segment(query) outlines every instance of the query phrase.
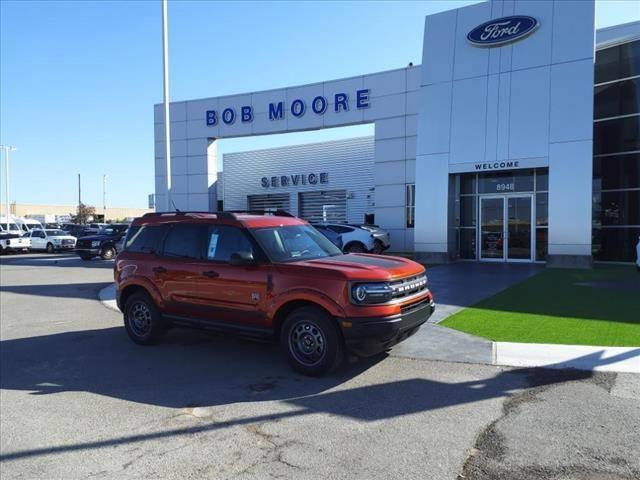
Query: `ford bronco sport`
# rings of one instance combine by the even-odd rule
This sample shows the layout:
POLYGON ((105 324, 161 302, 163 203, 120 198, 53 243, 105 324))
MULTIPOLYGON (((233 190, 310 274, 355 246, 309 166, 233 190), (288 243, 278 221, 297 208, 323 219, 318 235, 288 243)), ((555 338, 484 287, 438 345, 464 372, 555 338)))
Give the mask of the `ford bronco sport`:
POLYGON ((190 212, 150 213, 134 220, 127 233, 124 250, 118 255, 114 269, 118 306, 123 312, 126 331, 135 343, 146 345, 158 342, 169 326, 190 326, 279 341, 291 366, 303 374, 320 375, 338 366, 347 350, 361 356, 371 355, 385 350, 414 334, 432 313, 435 307, 423 266, 408 259, 364 254, 344 254, 326 238, 305 221, 283 211, 271 212, 234 212, 200 213, 190 212))

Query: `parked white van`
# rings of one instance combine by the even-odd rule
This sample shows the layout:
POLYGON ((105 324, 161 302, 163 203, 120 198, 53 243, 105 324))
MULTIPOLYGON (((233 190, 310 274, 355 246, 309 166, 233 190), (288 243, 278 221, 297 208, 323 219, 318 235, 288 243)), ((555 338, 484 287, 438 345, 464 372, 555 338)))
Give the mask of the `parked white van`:
POLYGON ((24 235, 35 229, 43 229, 43 226, 38 220, 31 218, 14 217, 15 222, 21 230, 24 235))
POLYGON ((7 221, 6 217, 0 217, 0 232, 7 233, 22 235, 24 233, 19 226, 15 223, 14 219, 10 218, 7 226, 7 221))

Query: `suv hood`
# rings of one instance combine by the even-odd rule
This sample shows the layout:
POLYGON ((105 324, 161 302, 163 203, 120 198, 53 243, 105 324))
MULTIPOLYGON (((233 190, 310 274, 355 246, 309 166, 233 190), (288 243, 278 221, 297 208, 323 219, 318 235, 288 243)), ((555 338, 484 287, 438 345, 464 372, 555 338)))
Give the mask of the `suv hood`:
POLYGON ((288 266, 329 271, 352 280, 388 280, 421 274, 425 271, 424 266, 412 260, 399 257, 364 254, 345 254, 326 258, 291 263, 285 264, 288 266))

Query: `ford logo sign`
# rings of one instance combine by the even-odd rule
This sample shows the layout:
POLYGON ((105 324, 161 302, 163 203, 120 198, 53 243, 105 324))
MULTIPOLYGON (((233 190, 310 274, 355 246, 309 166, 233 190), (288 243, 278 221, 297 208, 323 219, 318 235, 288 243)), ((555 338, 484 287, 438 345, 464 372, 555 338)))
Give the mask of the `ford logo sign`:
POLYGON ((523 38, 532 33, 539 26, 539 22, 535 18, 528 16, 509 16, 485 22, 468 33, 467 39, 472 45, 480 47, 490 47, 501 46, 523 38))

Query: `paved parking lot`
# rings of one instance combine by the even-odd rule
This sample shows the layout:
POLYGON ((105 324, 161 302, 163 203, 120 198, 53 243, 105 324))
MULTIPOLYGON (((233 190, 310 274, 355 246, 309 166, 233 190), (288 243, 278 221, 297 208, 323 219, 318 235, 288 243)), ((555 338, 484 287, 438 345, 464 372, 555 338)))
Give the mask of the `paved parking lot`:
POLYGON ((638 376, 561 371, 523 370, 382 356, 353 363, 328 378, 310 379, 290 371, 274 346, 175 329, 159 347, 139 347, 127 340, 119 314, 105 308, 96 300, 97 292, 112 281, 111 264, 101 261, 83 262, 68 255, 25 255, 0 258, 0 476, 4 478, 250 478, 475 479, 640 479, 640 386, 638 376))

